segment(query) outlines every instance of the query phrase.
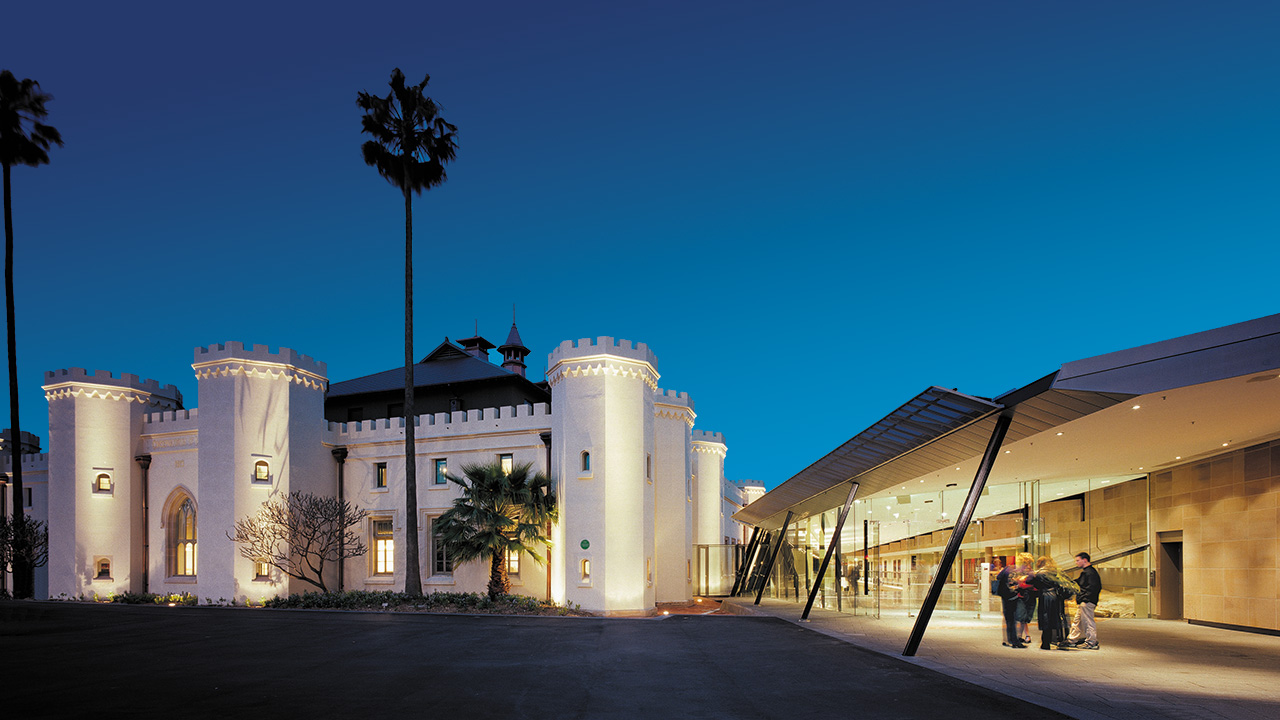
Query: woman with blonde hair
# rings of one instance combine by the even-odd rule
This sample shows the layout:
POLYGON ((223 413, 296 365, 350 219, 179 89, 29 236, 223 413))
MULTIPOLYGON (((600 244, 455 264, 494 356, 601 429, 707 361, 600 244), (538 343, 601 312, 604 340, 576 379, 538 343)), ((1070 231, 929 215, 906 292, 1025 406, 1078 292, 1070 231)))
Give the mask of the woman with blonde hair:
POLYGON ((1067 649, 1066 645, 1068 628, 1065 612, 1065 599, 1080 592, 1080 587, 1059 570, 1055 562, 1049 556, 1042 556, 1036 560, 1035 568, 1028 581, 1038 592, 1040 597, 1038 622, 1041 633, 1041 650, 1049 650, 1055 645, 1060 649, 1067 649))
POLYGON ((1021 642, 1030 644, 1029 623, 1035 615, 1038 592, 1036 588, 1030 584, 1029 579, 1033 573, 1033 556, 1027 552, 1018 552, 1015 557, 1016 567, 1011 571, 1017 593, 1017 603, 1015 614, 1017 625, 1017 635, 1021 642))

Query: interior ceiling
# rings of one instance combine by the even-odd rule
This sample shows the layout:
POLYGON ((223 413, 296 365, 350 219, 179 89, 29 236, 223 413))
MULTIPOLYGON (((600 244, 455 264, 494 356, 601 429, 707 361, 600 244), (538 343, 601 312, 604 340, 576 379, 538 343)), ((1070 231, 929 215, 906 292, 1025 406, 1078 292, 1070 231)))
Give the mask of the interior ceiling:
MULTIPOLYGON (((1122 480, 1280 437, 1280 374, 1269 371, 1141 395, 1048 390, 1017 404, 1017 413, 987 482, 990 486, 1039 480, 1043 485, 1083 481, 1122 480)), ((996 418, 993 413, 943 438, 951 448, 968 447, 966 457, 938 466, 947 455, 927 445, 859 476, 859 498, 928 493, 971 487, 996 418)), ((850 486, 843 482, 790 507, 799 518, 842 504, 850 486)), ((782 512, 763 508, 769 515, 755 520, 765 528, 781 525, 782 512)))

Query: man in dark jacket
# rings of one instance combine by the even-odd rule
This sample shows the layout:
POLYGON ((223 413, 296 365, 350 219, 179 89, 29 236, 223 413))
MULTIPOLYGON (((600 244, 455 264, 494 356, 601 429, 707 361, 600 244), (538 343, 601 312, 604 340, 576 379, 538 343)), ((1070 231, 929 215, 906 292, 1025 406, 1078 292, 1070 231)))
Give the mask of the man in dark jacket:
POLYGON ((1005 639, 1002 644, 1008 647, 1023 648, 1027 647, 1018 635, 1016 615, 1017 599, 1017 593, 1014 587, 1014 579, 1011 574, 1012 567, 1007 565, 996 576, 995 584, 997 593, 1001 599, 1002 610, 1005 626, 1005 639))
POLYGON ((1086 552, 1076 554, 1075 563, 1082 570, 1077 581, 1082 590, 1077 597, 1078 608, 1068 640, 1072 644, 1078 647, 1095 650, 1099 648, 1096 629, 1095 612, 1102 586, 1098 571, 1092 567, 1090 555, 1086 552))

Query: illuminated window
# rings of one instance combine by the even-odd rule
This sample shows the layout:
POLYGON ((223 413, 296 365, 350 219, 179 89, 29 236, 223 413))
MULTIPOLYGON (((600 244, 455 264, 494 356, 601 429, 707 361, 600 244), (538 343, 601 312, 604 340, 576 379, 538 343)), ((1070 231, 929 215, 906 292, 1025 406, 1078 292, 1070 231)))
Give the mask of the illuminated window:
POLYGON ((591 472, 591 462, 590 453, 584 450, 581 454, 581 463, 580 468, 581 472, 591 472))
POLYGON ((106 493, 108 494, 112 492, 112 480, 110 474, 106 473, 99 473, 95 478, 93 485, 93 492, 98 493, 106 493))
POLYGON ((270 470, 269 463, 265 460, 257 460, 254 465, 253 481, 256 483, 263 483, 270 482, 270 470))
POLYGON ((188 496, 178 503, 170 524, 169 564, 171 575, 176 576, 194 577, 196 573, 197 518, 195 505, 188 496))
POLYGON ((452 575, 453 563, 448 554, 440 527, 440 518, 431 518, 432 534, 431 538, 432 554, 432 575, 452 575))
POLYGON ((376 463, 375 468, 375 488, 387 488, 387 463, 376 463))
POLYGON ((647 585, 652 585, 653 581, 652 570, 652 561, 650 558, 646 558, 645 565, 645 569, 646 581, 647 585))
POLYGON ((270 580, 270 567, 266 561, 260 559, 254 561, 254 580, 270 580))
POLYGON ((443 485, 447 484, 447 459, 436 459, 434 462, 434 479, 433 481, 435 485, 443 485))
POLYGON ((581 578, 579 582, 586 583, 590 582, 591 576, 591 562, 589 558, 584 558, 580 560, 580 574, 581 578))
POLYGON ((499 460, 503 473, 509 476, 514 467, 513 455, 509 454, 499 454, 499 460))
POLYGON ((507 555, 507 569, 509 577, 518 577, 520 573, 520 551, 508 550, 507 555))
POLYGON ((394 573, 394 544, 392 519, 373 519, 371 523, 374 553, 374 573, 378 575, 389 575, 394 573))
POLYGON ((111 579, 111 564, 109 559, 102 558, 96 561, 95 565, 96 569, 95 579, 103 579, 107 580, 111 579))

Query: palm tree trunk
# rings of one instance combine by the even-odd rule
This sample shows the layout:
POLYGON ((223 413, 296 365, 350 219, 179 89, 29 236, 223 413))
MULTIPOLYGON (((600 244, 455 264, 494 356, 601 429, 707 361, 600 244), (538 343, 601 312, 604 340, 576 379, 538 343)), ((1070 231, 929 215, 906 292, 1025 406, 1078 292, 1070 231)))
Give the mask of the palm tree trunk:
MULTIPOLYGON (((17 367, 14 284, 13 279, 13 233, 11 203, 11 167, 6 162, 3 166, 3 187, 4 219, 6 243, 5 252, 5 271, 8 367, 10 402, 10 431, 9 446, 12 469, 13 528, 23 528, 24 512, 24 499, 21 458, 21 437, 19 407, 19 391, 17 367)), ((26 533, 14 533, 14 558, 12 562, 15 598, 30 598, 34 596, 34 579, 31 567, 26 557, 26 548, 18 546, 25 543, 26 533)))
POLYGON ((495 600, 500 596, 510 593, 510 583, 505 552, 494 551, 491 556, 491 570, 488 588, 488 595, 491 600, 495 600))
POLYGON ((416 458, 414 392, 413 322, 412 207, 407 164, 403 189, 405 205, 405 384, 404 409, 406 478, 405 482, 406 502, 405 543, 405 593, 411 596, 421 596, 422 590, 419 556, 416 475, 416 458))

